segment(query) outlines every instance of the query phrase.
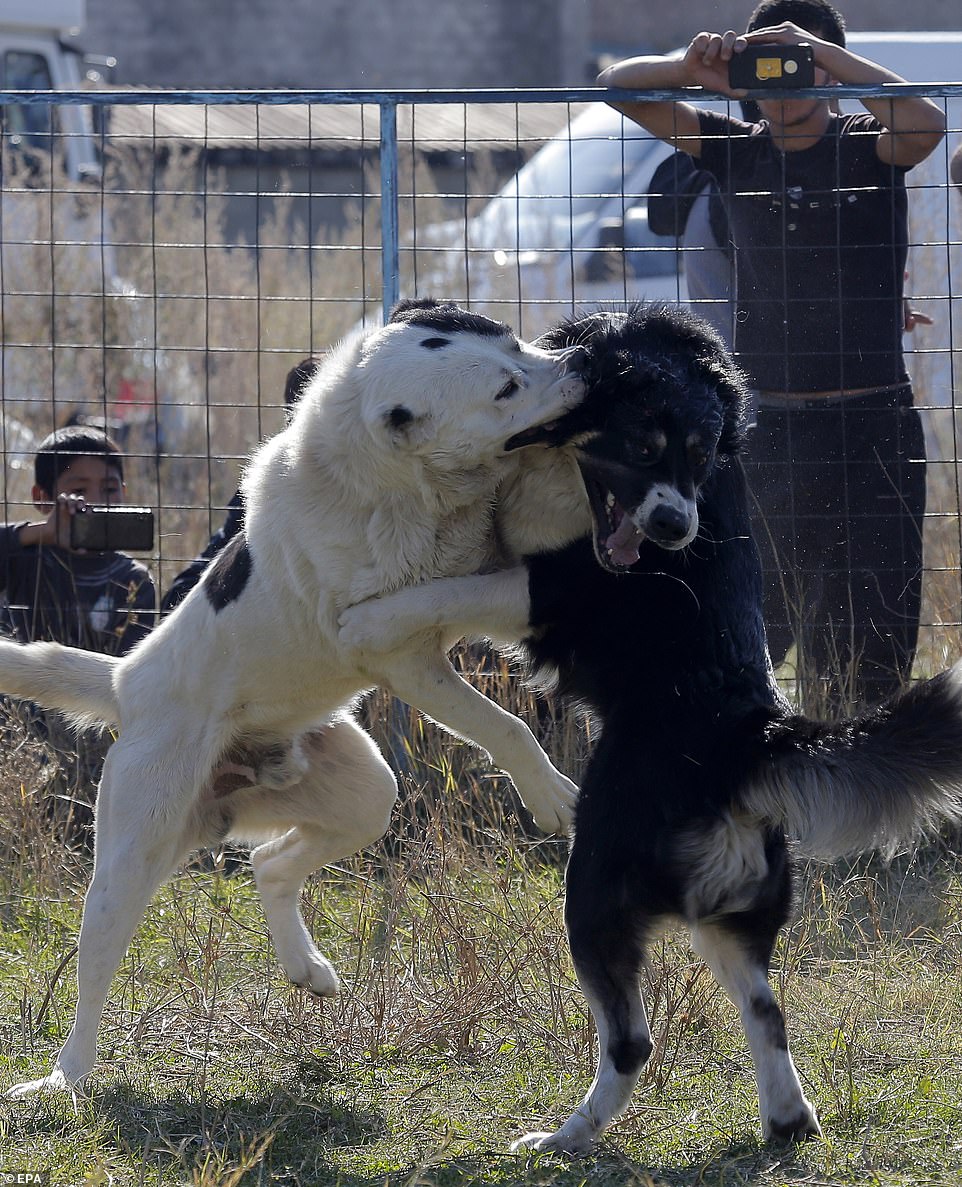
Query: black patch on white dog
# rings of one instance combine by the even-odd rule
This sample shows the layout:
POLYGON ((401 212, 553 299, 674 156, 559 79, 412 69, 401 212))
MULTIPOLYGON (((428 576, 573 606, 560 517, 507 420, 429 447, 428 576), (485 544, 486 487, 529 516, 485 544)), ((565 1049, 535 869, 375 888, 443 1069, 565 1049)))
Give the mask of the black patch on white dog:
POLYGON ((252 571, 252 559, 246 539, 246 533, 241 530, 225 547, 212 562, 204 587, 209 601, 215 612, 219 612, 231 603, 239 598, 245 587, 252 571))
POLYGON ((414 418, 414 414, 407 408, 402 405, 395 405, 388 413, 386 418, 390 428, 393 430, 401 430, 411 423, 414 418))
POLYGON ((450 344, 450 340, 446 338, 432 337, 421 341, 420 345, 424 348, 432 350, 442 349, 450 344))

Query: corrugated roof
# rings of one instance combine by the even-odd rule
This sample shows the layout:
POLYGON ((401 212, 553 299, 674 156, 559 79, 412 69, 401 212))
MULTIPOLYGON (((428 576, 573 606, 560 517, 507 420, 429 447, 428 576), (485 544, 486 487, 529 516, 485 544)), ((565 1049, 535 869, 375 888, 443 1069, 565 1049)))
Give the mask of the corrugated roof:
MULTIPOLYGON (((118 139, 168 143, 174 141, 220 150, 292 151, 309 148, 333 151, 377 146, 379 138, 379 107, 370 104, 218 105, 123 105, 109 108, 110 135, 118 139)), ((583 104, 546 103, 519 104, 499 103, 400 105, 397 110, 398 139, 401 144, 414 142, 423 151, 455 151, 482 146, 514 147, 542 143, 561 129, 570 118, 585 108, 583 104)))

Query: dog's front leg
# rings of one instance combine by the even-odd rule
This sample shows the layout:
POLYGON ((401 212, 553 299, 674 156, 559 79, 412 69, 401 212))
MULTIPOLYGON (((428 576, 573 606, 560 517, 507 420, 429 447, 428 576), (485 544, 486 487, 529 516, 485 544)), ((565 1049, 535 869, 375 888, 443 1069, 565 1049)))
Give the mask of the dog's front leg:
POLYGON ((454 640, 462 636, 489 637, 501 641, 518 642, 529 630, 528 571, 523 565, 514 568, 489 574, 434 579, 419 585, 408 586, 349 607, 340 614, 339 643, 344 647, 366 653, 387 653, 404 647, 413 638, 435 628, 454 640))
POLYGON ((422 649, 416 654, 386 656, 378 675, 394 694, 459 736, 478 745, 489 754, 493 762, 510 776, 523 802, 539 826, 547 832, 565 831, 571 823, 578 791, 575 784, 555 768, 524 722, 502 709, 459 676, 443 654, 439 643, 435 654, 422 649))

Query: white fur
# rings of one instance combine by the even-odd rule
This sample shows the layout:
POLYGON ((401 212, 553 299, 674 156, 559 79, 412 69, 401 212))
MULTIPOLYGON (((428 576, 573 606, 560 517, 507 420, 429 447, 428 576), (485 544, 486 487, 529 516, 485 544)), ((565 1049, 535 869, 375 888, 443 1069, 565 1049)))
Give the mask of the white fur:
POLYGON ((50 1076, 10 1090, 12 1095, 79 1085, 94 1064, 97 1032, 110 981, 155 889, 193 849, 231 837, 260 844, 251 853, 255 876, 280 960, 291 980, 322 996, 337 991, 337 974, 315 947, 298 910, 299 889, 308 873, 375 841, 387 827, 396 792, 395 778, 374 745, 344 710, 359 691, 380 684, 481 746, 512 778, 540 826, 553 831, 568 824, 576 789, 548 760, 526 726, 463 682, 447 662, 436 626, 389 653, 344 646, 338 637, 338 615, 353 602, 417 581, 489 568, 553 528, 537 513, 522 515, 530 489, 552 475, 570 504, 553 509, 571 521, 584 501, 569 458, 534 448, 505 455, 503 446, 513 434, 555 418, 581 398, 582 386, 556 355, 517 342, 513 336, 437 330, 401 322, 345 342, 332 354, 301 400, 291 425, 258 451, 244 479, 251 572, 241 592, 215 612, 210 595, 218 574, 210 571, 179 609, 127 657, 117 660, 51 644, 0 643, 0 688, 83 718, 108 719, 121 730, 108 755, 98 797, 94 875, 86 901, 79 945, 77 1018, 50 1076))
POLYGON ((655 484, 636 509, 632 511, 630 517, 636 529, 644 535, 651 534, 649 527, 653 517, 660 508, 666 507, 684 517, 687 527, 685 534, 677 540, 668 543, 663 541, 660 546, 672 550, 685 548, 694 540, 698 533, 699 521, 697 506, 694 499, 687 498, 672 485, 665 483, 655 484))

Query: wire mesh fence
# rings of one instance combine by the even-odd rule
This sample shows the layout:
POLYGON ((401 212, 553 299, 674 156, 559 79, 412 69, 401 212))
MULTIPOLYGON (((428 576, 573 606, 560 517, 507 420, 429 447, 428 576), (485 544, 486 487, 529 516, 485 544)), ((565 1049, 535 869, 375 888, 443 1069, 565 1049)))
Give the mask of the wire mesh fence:
MULTIPOLYGON (((94 93, 5 95, 0 186, 0 282, 3 511, 6 522, 37 518, 32 499, 34 450, 46 433, 76 419, 104 423, 127 452, 128 500, 153 507, 157 526, 154 550, 145 557, 162 592, 220 524, 251 448, 284 424, 284 377, 303 357, 318 356, 355 325, 375 325, 394 296, 435 295, 502 317, 528 338, 574 309, 641 298, 689 301, 686 258, 699 249, 653 231, 647 216, 651 177, 670 150, 600 101, 597 91, 511 93, 94 93), (66 106, 85 108, 90 126, 62 119, 66 106), (89 151, 64 153, 68 137, 89 151)), ((922 411, 928 453, 922 628, 917 669, 935 671, 958 654, 962 614, 956 405, 960 198, 949 182, 949 157, 962 136, 962 87, 946 84, 912 88, 933 98, 946 112, 948 131, 942 146, 907 178, 911 221, 907 287, 913 309, 925 317, 904 339, 917 407, 922 411)))

